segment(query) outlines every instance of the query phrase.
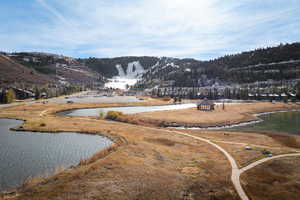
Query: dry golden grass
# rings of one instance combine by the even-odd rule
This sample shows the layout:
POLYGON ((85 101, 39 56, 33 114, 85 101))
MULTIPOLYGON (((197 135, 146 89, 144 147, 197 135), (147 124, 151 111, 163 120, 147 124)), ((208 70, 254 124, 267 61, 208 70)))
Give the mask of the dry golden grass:
POLYGON ((220 130, 216 131, 208 130, 204 131, 196 130, 180 130, 181 132, 185 132, 193 135, 198 136, 209 139, 214 142, 221 146, 233 156, 236 160, 239 166, 239 167, 243 167, 251 163, 264 157, 261 152, 264 150, 267 150, 271 152, 275 155, 279 154, 290 153, 300 151, 299 144, 300 146, 300 136, 285 134, 270 133, 238 132, 233 132, 220 130), (245 146, 251 146, 253 150, 245 150, 245 146))
POLYGON ((300 178, 300 161, 299 157, 292 158, 285 158, 273 160, 258 166, 242 174, 241 179, 247 192, 251 199, 256 200, 275 200, 279 199, 290 200, 298 200, 300 196, 300 186, 299 182, 300 178))

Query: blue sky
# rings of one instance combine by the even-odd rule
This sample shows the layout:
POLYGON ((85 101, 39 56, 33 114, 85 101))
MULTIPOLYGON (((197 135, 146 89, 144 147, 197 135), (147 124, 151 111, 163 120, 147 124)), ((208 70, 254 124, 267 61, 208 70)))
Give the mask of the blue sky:
POLYGON ((0 21, 1 25, 0 34, 0 51, 40 51, 61 54, 76 57, 91 57, 141 56, 143 55, 154 56, 191 57, 202 60, 210 59, 247 50, 268 46, 275 46, 282 43, 300 42, 300 4, 298 0, 173 0, 10 0, 0 2, 0 21))

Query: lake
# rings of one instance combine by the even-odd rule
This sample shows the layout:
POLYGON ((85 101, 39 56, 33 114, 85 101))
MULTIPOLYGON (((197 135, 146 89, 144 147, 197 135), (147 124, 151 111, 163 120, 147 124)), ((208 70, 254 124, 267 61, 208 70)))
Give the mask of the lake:
POLYGON ((55 169, 62 167, 66 168, 78 164, 81 159, 87 158, 99 151, 111 145, 112 141, 105 137, 97 135, 93 135, 65 132, 55 134, 49 133, 14 131, 9 130, 10 128, 18 126, 22 124, 22 121, 10 119, 0 119, 0 191, 17 187, 24 182, 27 178, 42 175, 54 173, 55 169))
POLYGON ((287 112, 276 112, 268 114, 262 114, 257 116, 263 121, 256 123, 250 124, 243 126, 239 126, 231 128, 228 129, 230 130, 251 131, 266 131, 283 132, 300 135, 300 111, 291 111, 287 112))
POLYGON ((189 108, 196 107, 196 104, 177 104, 176 105, 172 105, 152 106, 135 106, 129 107, 131 106, 123 107, 116 107, 98 108, 82 109, 78 109, 67 111, 60 113, 61 114, 69 116, 99 116, 100 111, 104 112, 111 111, 109 110, 117 111, 121 112, 125 114, 132 114, 144 112, 151 112, 169 110, 184 109, 189 108))

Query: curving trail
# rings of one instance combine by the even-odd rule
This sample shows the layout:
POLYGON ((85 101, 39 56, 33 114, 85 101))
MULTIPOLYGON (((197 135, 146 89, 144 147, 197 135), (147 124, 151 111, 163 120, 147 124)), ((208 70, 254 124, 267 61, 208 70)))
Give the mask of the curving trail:
POLYGON ((242 200, 249 200, 249 199, 242 187, 240 181, 240 171, 234 158, 224 149, 220 146, 210 141, 210 140, 195 136, 185 133, 177 131, 169 131, 171 132, 182 135, 194 138, 195 139, 206 142, 217 148, 219 150, 226 156, 230 163, 232 170, 231 176, 231 180, 238 194, 242 200))
POLYGON ((258 165, 259 165, 270 160, 276 159, 278 158, 289 157, 296 156, 300 156, 300 153, 291 153, 287 154, 284 154, 271 157, 264 158, 248 165, 249 166, 244 167, 239 170, 240 172, 240 174, 257 166, 258 165))
POLYGON ((46 112, 47 114, 48 109, 44 110, 38 115, 41 117, 45 116, 46 112))
POLYGON ((247 195, 241 185, 240 179, 240 175, 244 172, 270 160, 284 157, 299 156, 300 156, 300 153, 294 153, 279 155, 262 159, 255 162, 243 168, 239 169, 235 160, 227 151, 220 146, 210 141, 210 140, 195 136, 185 133, 177 131, 168 131, 178 134, 194 138, 195 139, 203 141, 208 143, 215 147, 219 150, 226 156, 230 163, 232 168, 231 180, 239 196, 242 200, 249 200, 248 196, 247 195))
MULTIPOLYGON (((239 169, 235 160, 227 151, 220 146, 207 139, 200 137, 188 134, 183 132, 168 130, 163 130, 171 133, 175 133, 181 135, 182 135, 193 138, 198 140, 203 141, 213 146, 222 152, 226 157, 229 161, 232 169, 231 178, 231 180, 241 200, 249 200, 249 198, 242 187, 240 180, 240 175, 244 172, 248 170, 253 168, 258 165, 273 159, 281 158, 283 157, 300 156, 300 153, 293 153, 280 155, 266 158, 257 161, 243 168, 239 169)), ((146 128, 154 130, 158 130, 156 128, 144 127, 146 128)))

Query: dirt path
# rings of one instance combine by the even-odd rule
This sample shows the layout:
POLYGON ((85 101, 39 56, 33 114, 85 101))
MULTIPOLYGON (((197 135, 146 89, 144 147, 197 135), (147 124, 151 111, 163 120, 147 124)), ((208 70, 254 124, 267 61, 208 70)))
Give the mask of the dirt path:
POLYGON ((296 156, 300 156, 300 153, 289 153, 291 154, 286 154, 274 156, 272 157, 264 158, 248 165, 249 166, 244 167, 239 170, 240 172, 240 174, 257 166, 258 165, 259 165, 270 160, 279 158, 288 157, 296 156))
POLYGON ((48 110, 49 109, 47 109, 43 111, 38 115, 41 117, 43 117, 46 113, 48 110))
MULTIPOLYGON (((213 140, 214 142, 228 144, 239 145, 244 146, 248 146, 249 144, 250 143, 235 142, 231 142, 220 140, 213 140)), ((278 147, 263 145, 259 145, 251 144, 252 147, 266 148, 271 149, 282 149, 282 147, 278 147)), ((299 152, 300 154, 300 151, 296 150, 294 150, 292 151, 299 152)))
POLYGON ((244 172, 270 160, 279 158, 295 156, 300 156, 300 153, 295 153, 280 155, 275 156, 262 159, 250 164, 247 166, 243 168, 239 169, 235 160, 227 151, 218 145, 210 141, 210 140, 195 136, 185 133, 177 131, 170 131, 170 132, 186 136, 191 137, 195 139, 203 141, 208 143, 215 147, 219 150, 226 156, 230 163, 232 168, 231 180, 238 194, 242 200, 249 200, 248 196, 247 195, 241 185, 240 179, 240 175, 244 172))
POLYGON ((186 136, 191 137, 198 140, 206 142, 217 148, 219 150, 226 156, 230 163, 232 169, 231 180, 238 194, 242 200, 249 200, 249 199, 242 187, 240 181, 240 171, 234 158, 224 149, 220 146, 210 141, 210 140, 195 136, 185 133, 177 131, 170 131, 170 132, 186 136))
POLYGON ((177 131, 170 131, 170 132, 186 136, 191 137, 195 139, 203 141, 208 143, 215 147, 219 150, 226 156, 230 163, 232 168, 231 180, 238 194, 242 200, 249 200, 248 196, 247 195, 241 185, 240 179, 240 175, 244 172, 268 161, 274 159, 286 157, 296 156, 300 156, 300 153, 293 153, 281 155, 274 156, 272 157, 264 158, 248 165, 248 166, 239 169, 235 160, 227 151, 218 145, 207 139, 195 136, 185 133, 177 131))

